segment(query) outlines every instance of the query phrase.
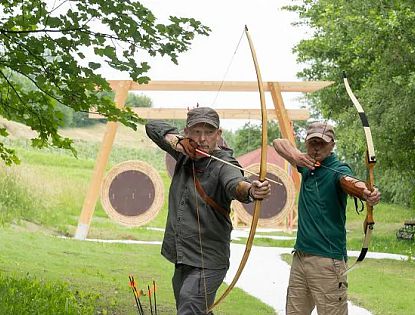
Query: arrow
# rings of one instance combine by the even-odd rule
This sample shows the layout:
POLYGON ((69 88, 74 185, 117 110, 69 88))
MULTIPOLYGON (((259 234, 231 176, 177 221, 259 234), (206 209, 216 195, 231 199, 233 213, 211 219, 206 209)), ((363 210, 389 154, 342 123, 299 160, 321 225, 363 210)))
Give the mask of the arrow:
MULTIPOLYGON (((195 149, 195 151, 201 155, 214 159, 228 165, 238 169, 255 176, 259 177, 260 175, 256 173, 243 168, 233 164, 229 162, 212 155, 205 152, 199 149, 195 149)), ((266 177, 265 176, 265 180, 272 182, 279 185, 283 186, 283 184, 281 183, 266 177)))

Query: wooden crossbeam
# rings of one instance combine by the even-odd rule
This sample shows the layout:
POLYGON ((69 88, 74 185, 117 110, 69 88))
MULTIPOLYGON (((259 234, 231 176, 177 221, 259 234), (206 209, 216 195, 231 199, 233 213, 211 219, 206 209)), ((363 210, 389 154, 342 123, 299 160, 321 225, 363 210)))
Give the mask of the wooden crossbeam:
MULTIPOLYGON (((186 119, 188 110, 187 108, 139 108, 130 108, 140 117, 146 119, 186 119)), ((261 113, 259 108, 230 109, 225 109, 215 108, 219 115, 220 119, 261 119, 261 113)), ((307 120, 310 116, 308 109, 287 109, 287 114, 290 120, 296 121, 303 120, 307 120)), ((269 120, 277 120, 277 116, 274 109, 268 109, 267 112, 269 120)), ((98 114, 91 113, 88 118, 105 118, 98 114)))
MULTIPOLYGON (((141 91, 211 91, 218 92, 216 91, 237 92, 258 92, 258 83, 255 81, 228 81, 224 82, 218 81, 151 81, 147 84, 139 84, 135 82, 131 82, 131 86, 130 90, 141 91)), ((264 92, 270 92, 272 84, 277 83, 280 87, 281 92, 302 92, 307 93, 316 91, 335 83, 331 81, 311 81, 289 82, 275 82, 272 81, 268 82, 263 82, 264 92)), ((109 80, 110 85, 118 81, 116 80, 109 80)))

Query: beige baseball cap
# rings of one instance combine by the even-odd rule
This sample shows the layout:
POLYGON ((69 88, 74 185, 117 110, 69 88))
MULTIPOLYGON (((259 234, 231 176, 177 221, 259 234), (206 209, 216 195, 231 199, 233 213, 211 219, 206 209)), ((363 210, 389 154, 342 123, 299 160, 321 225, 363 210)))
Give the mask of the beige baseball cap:
POLYGON ((320 138, 328 142, 334 141, 335 138, 334 131, 332 126, 326 123, 318 122, 313 122, 308 126, 307 131, 306 141, 312 138, 320 138))

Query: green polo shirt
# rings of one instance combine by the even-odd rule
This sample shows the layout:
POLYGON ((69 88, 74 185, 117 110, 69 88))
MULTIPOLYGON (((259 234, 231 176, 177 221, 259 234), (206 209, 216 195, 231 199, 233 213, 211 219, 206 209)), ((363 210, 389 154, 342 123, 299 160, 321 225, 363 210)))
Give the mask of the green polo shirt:
MULTIPOLYGON (((342 260, 343 259, 347 261, 346 240, 346 216, 347 194, 341 189, 339 181, 343 175, 323 167, 316 168, 315 170, 310 170, 304 167, 297 167, 302 176, 302 181, 299 199, 299 213, 297 239, 294 249, 310 254, 342 260)), ((321 164, 348 175, 352 175, 352 171, 348 165, 340 162, 335 154, 331 153, 321 164)))

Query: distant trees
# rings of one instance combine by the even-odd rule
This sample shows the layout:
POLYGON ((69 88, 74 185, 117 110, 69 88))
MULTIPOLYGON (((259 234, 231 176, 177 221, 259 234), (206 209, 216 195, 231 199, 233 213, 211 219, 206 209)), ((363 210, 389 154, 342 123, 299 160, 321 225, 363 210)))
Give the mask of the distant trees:
MULTIPOLYGON (((234 133, 226 132, 222 135, 228 144, 234 151, 235 156, 239 156, 251 151, 255 150, 261 147, 261 143, 262 129, 261 125, 254 124, 248 121, 243 127, 239 129, 234 133)), ((271 144, 273 139, 280 137, 280 133, 278 125, 275 121, 268 121, 268 143, 271 144)))
POLYGON ((133 93, 129 93, 126 102, 126 106, 133 107, 152 107, 152 103, 153 105, 151 98, 143 94, 138 95, 133 93))
MULTIPOLYGON (((77 112, 72 109, 65 106, 61 104, 57 104, 63 114, 63 120, 62 127, 66 128, 69 127, 84 127, 92 125, 98 123, 105 122, 106 119, 89 118, 89 112, 77 112)), ((129 93, 126 101, 125 106, 132 107, 152 107, 152 102, 151 98, 143 94, 138 95, 134 93, 129 93)), ((104 93, 113 100, 115 95, 113 92, 104 93)))

